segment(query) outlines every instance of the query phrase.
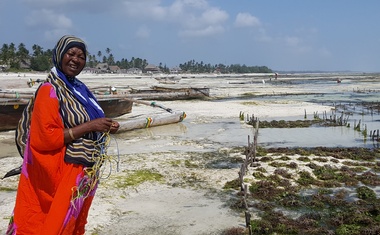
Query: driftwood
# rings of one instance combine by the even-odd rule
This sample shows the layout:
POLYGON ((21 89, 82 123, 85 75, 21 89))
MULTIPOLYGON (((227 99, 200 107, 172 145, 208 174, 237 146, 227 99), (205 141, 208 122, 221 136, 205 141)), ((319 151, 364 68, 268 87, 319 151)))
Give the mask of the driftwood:
POLYGON ((117 133, 125 132, 126 131, 136 129, 140 129, 169 124, 181 122, 186 116, 185 112, 181 111, 175 111, 175 112, 159 114, 154 115, 150 116, 144 116, 137 118, 132 118, 128 120, 122 121, 123 120, 118 120, 120 126, 118 131, 117 133))

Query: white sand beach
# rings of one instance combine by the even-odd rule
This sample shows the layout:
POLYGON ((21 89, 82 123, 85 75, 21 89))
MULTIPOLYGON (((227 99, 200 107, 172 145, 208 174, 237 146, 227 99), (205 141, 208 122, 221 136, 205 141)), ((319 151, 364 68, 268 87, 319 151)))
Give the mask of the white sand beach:
MULTIPOLYGON (((275 86, 266 81, 270 78, 257 75, 252 78, 239 78, 238 81, 252 80, 251 84, 235 84, 236 79, 228 78, 183 78, 176 86, 209 87, 211 97, 232 97, 219 102, 214 99, 204 100, 162 101, 161 104, 174 110, 184 111, 188 116, 179 123, 128 132, 114 135, 108 153, 115 156, 120 155, 119 170, 113 168, 110 176, 102 180, 88 218, 87 234, 123 234, 127 235, 138 234, 174 235, 185 234, 219 234, 225 229, 245 226, 244 214, 239 214, 229 208, 230 195, 222 189, 226 181, 237 179, 239 168, 219 169, 204 167, 208 164, 206 156, 208 152, 219 153, 227 158, 244 157, 243 153, 235 153, 228 144, 229 138, 240 141, 242 147, 247 141, 247 133, 251 133, 251 127, 245 126, 239 120, 239 113, 252 114, 261 119, 271 119, 304 114, 306 109, 308 113, 329 111, 332 107, 319 104, 283 100, 275 102, 253 101, 232 98, 247 93, 263 94, 284 93, 303 93, 314 92, 313 88, 306 86, 300 89, 291 85, 275 86), (164 177, 161 181, 145 182, 137 186, 122 187, 118 186, 123 179, 135 171, 145 169, 159 173, 164 177), (248 131, 244 133, 227 132, 225 126, 217 124, 223 119, 229 119, 248 131), (213 125, 213 129, 202 129, 197 127, 208 124, 213 125), (194 165, 189 167, 188 163, 194 165)), ((83 74, 79 76, 89 87, 98 85, 129 86, 139 89, 161 84, 150 77, 141 77, 137 78, 117 75, 108 76, 83 74)), ((0 180, 0 233, 4 234, 14 203, 16 192, 18 176, 0 180), (15 191, 5 191, 11 188, 15 191)), ((7 171, 21 164, 21 159, 14 144, 14 131, 0 132, 0 176, 4 175, 7 171)), ((0 74, 0 89, 32 89, 25 86, 28 79, 44 78, 44 74, 0 74)), ((136 103, 131 113, 120 118, 164 111, 136 103)), ((325 80, 331 83, 335 90, 351 90, 357 87, 357 84, 338 87, 333 81, 325 80)))

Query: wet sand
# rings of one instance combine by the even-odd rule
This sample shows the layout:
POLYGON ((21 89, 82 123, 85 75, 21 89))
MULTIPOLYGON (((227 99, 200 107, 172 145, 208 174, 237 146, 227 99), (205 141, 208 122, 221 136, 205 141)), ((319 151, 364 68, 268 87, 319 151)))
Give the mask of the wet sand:
MULTIPOLYGON (((165 101, 159 102, 169 108, 186 112, 187 116, 183 122, 162 126, 130 131, 114 135, 107 153, 120 158, 118 172, 114 163, 111 175, 102 180, 88 218, 87 234, 217 234, 225 229, 233 227, 244 227, 245 223, 244 214, 236 213, 229 208, 231 194, 222 189, 224 183, 237 178, 239 167, 214 168, 209 165, 219 159, 223 159, 227 162, 234 158, 244 158, 243 152, 235 152, 236 147, 246 147, 248 135, 252 134, 252 128, 239 121, 239 113, 253 114, 263 119, 299 115, 303 115, 305 109, 311 112, 327 112, 332 107, 313 103, 288 101, 284 98, 281 102, 252 101, 241 98, 244 94, 251 93, 263 94, 284 93, 302 93, 313 92, 313 88, 306 86, 302 87, 290 85, 275 86, 270 83, 269 78, 261 75, 253 76, 249 78, 203 78, 193 77, 184 78, 175 86, 209 87, 211 99, 202 100, 178 101, 165 101), (163 182, 148 182, 132 187, 118 187, 120 181, 135 171, 143 168, 163 175, 163 182), (251 81, 242 85, 242 81, 251 81)), ((83 74, 80 79, 91 87, 100 85, 129 86, 136 88, 148 88, 155 85, 161 85, 151 77, 103 76, 83 74)), ((0 233, 4 233, 14 204, 18 177, 11 177, 0 181, 0 210, 3 214, 0 218, 0 233), (4 191, 4 187, 15 191, 4 191)), ((21 161, 13 142, 14 131, 0 133, 0 177, 9 170, 20 165, 21 161)), ((44 74, 19 76, 0 74, 1 90, 6 83, 9 89, 32 90, 23 84, 30 78, 43 78, 44 74), (13 84, 16 80, 18 85, 13 84)), ((165 111, 142 105, 135 105, 131 114, 124 115, 121 119, 165 111)), ((350 86, 335 86, 334 89, 353 89, 357 84, 350 86)), ((327 78, 326 82, 335 82, 327 78)))

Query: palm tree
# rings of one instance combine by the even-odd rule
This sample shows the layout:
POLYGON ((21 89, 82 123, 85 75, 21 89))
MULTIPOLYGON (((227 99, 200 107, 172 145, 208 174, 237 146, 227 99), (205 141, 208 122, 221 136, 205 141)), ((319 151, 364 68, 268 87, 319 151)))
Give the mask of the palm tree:
POLYGON ((2 48, 0 50, 1 54, 0 52, 0 60, 1 60, 3 64, 8 64, 9 60, 9 48, 8 44, 3 44, 2 48))
POLYGON ((43 48, 40 46, 35 44, 32 46, 33 52, 33 56, 39 56, 43 54, 43 48))
POLYGON ((97 55, 99 58, 99 62, 102 56, 102 52, 100 51, 98 51, 97 55))

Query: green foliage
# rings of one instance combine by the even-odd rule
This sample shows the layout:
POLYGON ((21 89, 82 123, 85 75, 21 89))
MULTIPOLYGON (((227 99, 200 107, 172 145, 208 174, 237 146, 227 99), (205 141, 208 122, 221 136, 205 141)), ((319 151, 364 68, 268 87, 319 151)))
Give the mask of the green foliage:
POLYGON ((33 57, 31 60, 31 64, 30 66, 32 70, 37 71, 46 71, 50 69, 51 67, 50 62, 50 58, 44 55, 40 55, 40 56, 33 57))
POLYGON ((195 62, 195 60, 191 60, 187 62, 179 65, 180 68, 188 73, 208 73, 219 72, 223 74, 230 73, 239 73, 237 74, 244 73, 272 73, 273 71, 267 67, 265 66, 249 66, 237 64, 232 64, 228 66, 229 65, 219 64, 211 65, 210 63, 206 64, 203 61, 199 62, 195 62))
MULTIPOLYGON (((23 43, 20 43, 17 49, 14 43, 4 44, 0 50, 0 64, 10 65, 11 68, 16 69, 20 69, 20 62, 30 60, 31 64, 31 69, 38 71, 44 71, 50 69, 52 65, 51 60, 51 49, 44 51, 41 46, 35 44, 32 46, 33 52, 31 56, 23 43)), ((178 66, 186 73, 212 73, 216 72, 225 73, 272 73, 272 70, 265 66, 249 66, 237 64, 234 64, 227 66, 223 64, 215 64, 217 65, 206 64, 202 61, 196 63, 194 59, 178 66)), ((120 61, 117 61, 112 53, 110 48, 106 48, 103 54, 100 50, 95 54, 87 53, 87 66, 94 68, 100 62, 110 65, 116 65, 122 69, 136 68, 143 69, 148 65, 148 61, 144 59, 132 57, 129 61, 123 57, 120 61)), ((169 73, 170 69, 164 64, 160 62, 158 66, 163 73, 169 73)))

